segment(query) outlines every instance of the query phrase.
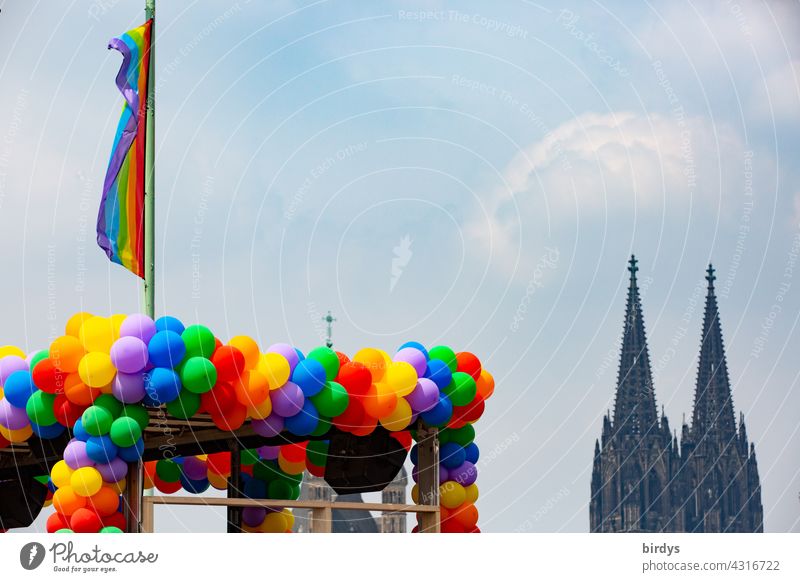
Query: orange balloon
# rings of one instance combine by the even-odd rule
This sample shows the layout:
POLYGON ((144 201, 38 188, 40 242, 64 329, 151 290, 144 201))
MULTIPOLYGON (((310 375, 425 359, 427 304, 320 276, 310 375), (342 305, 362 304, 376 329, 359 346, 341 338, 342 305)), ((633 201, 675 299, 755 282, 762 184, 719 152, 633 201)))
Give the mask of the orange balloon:
POLYGON ((260 357, 260 353, 258 345, 253 339, 248 336, 241 335, 233 337, 227 344, 236 348, 244 355, 245 361, 245 368, 249 370, 257 367, 260 357))
POLYGON ((228 485, 227 477, 208 471, 208 479, 210 484, 214 489, 221 490, 226 490, 228 485))
POLYGON ((466 502, 450 512, 451 513, 450 518, 453 519, 466 530, 469 530, 476 526, 479 516, 478 511, 474 504, 466 502))
POLYGON ((387 366, 387 360, 381 351, 374 348, 363 348, 354 355, 353 361, 361 363, 368 368, 372 376, 373 382, 378 382, 382 380, 385 374, 387 366))
POLYGON ((70 317, 66 325, 65 334, 78 338, 81 327, 85 321, 93 317, 93 314, 86 312, 79 312, 70 317))
POLYGON ((279 455, 278 459, 278 463, 281 470, 290 475, 298 475, 302 473, 306 468, 305 462, 303 461, 292 463, 294 462, 287 461, 284 457, 279 455))
POLYGON ((386 385, 382 384, 373 384, 367 392, 363 399, 364 409, 369 416, 375 419, 379 419, 389 416, 396 408, 398 399, 396 393, 386 385))
POLYGON ((104 485, 96 494, 88 498, 87 507, 94 510, 102 517, 111 515, 117 511, 119 504, 119 495, 112 487, 104 485))
POLYGON ((70 486, 58 488, 53 496, 53 505, 56 511, 61 514, 66 516, 70 516, 79 509, 85 507, 87 499, 76 494, 70 486))
POLYGON ((69 373, 77 372, 79 363, 85 352, 79 340, 75 336, 66 335, 58 338, 51 343, 49 350, 49 356, 55 366, 64 372, 69 373))
POLYGON ((495 383, 492 375, 484 369, 482 369, 480 377, 476 382, 477 388, 477 394, 484 400, 490 397, 494 391, 495 383))
POLYGON ((247 414, 250 418, 259 419, 265 419, 271 414, 272 410, 272 406, 270 398, 268 397, 260 404, 253 406, 247 406, 247 414))
POLYGON ((76 372, 68 375, 64 380, 64 391, 65 397, 71 402, 83 406, 87 406, 91 404, 97 396, 101 393, 100 389, 91 388, 85 385, 80 378, 79 374, 76 372))
POLYGON ((245 406, 256 406, 264 402, 269 396, 269 384, 267 378, 262 374, 255 370, 250 370, 239 377, 234 383, 234 388, 238 402, 245 406))

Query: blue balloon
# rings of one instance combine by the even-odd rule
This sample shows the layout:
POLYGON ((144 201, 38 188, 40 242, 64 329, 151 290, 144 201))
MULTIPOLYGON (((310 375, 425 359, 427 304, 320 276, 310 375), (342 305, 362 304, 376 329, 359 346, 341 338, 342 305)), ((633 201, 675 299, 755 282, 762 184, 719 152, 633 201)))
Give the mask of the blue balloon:
POLYGON ((78 419, 73 426, 72 433, 75 438, 86 443, 91 436, 83 427, 81 419, 78 419))
POLYGON ((433 359, 428 362, 428 366, 426 370, 425 377, 433 381, 437 386, 441 390, 448 386, 452 380, 452 372, 443 360, 433 359))
POLYGON ((417 465, 418 463, 418 445, 414 444, 411 449, 409 455, 411 461, 413 465, 417 465))
POLYGON ((57 422, 51 425, 42 426, 32 422, 31 427, 34 433, 41 438, 46 439, 52 439, 61 435, 66 429, 66 427, 57 422))
POLYGON ((310 360, 306 359, 297 364, 291 376, 291 381, 298 385, 306 398, 311 397, 319 393, 325 385, 326 379, 326 374, 325 369, 321 363, 315 360, 310 360))
POLYGON ((146 393, 141 402, 143 406, 156 408, 160 406, 161 404, 162 403, 158 402, 152 398, 146 393))
POLYGON ((163 316, 155 320, 156 332, 165 331, 171 331, 179 335, 182 334, 185 328, 181 321, 174 317, 170 316, 163 316))
POLYGON ((167 403, 171 402, 179 397, 182 385, 178 374, 170 368, 160 367, 153 369, 145 375, 145 386, 146 394, 153 400, 159 403, 167 403))
POLYGON ((441 446, 440 451, 440 463, 450 470, 461 466, 465 460, 466 454, 463 447, 457 443, 449 442, 441 446))
POLYGON ((421 343, 414 341, 408 341, 403 344, 399 347, 397 351, 399 351, 405 348, 410 347, 417 349, 425 355, 426 359, 429 359, 429 355, 427 350, 421 343))
POLYGON ((317 409, 310 400, 306 400, 300 412, 293 416, 285 419, 284 424, 285 429, 291 433, 298 436, 306 436, 311 434, 317 427, 319 420, 319 415, 317 409))
POLYGON ((90 436, 86 443, 86 453, 89 458, 99 464, 108 464, 118 455, 118 448, 107 434, 102 436, 90 436))
POLYGON ((196 480, 189 479, 189 478, 182 474, 180 478, 180 482, 183 487, 187 492, 196 494, 201 493, 207 490, 209 486, 209 482, 207 478, 196 480))
POLYGON ((31 373, 25 370, 18 370, 9 375, 3 388, 5 399, 12 405, 18 408, 25 409, 28 400, 32 395, 38 389, 33 382, 31 373))
POLYGON ((305 356, 302 351, 297 348, 295 348, 295 352, 297 353, 299 360, 300 361, 301 361, 305 360, 305 356))
POLYGON ((465 447, 465 456, 466 460, 473 464, 477 464, 479 457, 479 449, 477 445, 473 442, 465 447))
POLYGON ((177 367, 183 359, 186 353, 186 348, 182 338, 178 333, 170 330, 166 330, 155 333, 148 344, 148 353, 150 362, 156 367, 172 368, 177 367))
POLYGON ((243 489, 245 497, 253 499, 263 499, 267 498, 267 483, 261 480, 253 478, 247 481, 244 485, 243 489))
POLYGON ((452 416, 453 406, 450 400, 446 395, 440 394, 438 403, 428 411, 420 413, 420 416, 427 425, 440 427, 445 425, 449 421, 452 416))
POLYGON ((135 444, 129 447, 122 447, 118 449, 118 456, 127 462, 136 462, 142 458, 144 450, 144 443, 142 438, 140 437, 135 444))

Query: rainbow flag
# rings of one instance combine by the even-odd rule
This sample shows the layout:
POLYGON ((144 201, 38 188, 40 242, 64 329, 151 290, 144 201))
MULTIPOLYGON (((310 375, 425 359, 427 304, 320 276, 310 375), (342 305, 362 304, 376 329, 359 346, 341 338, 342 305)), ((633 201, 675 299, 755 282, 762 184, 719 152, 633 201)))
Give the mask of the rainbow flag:
POLYGON ((116 84, 125 101, 113 144, 111 156, 105 177, 97 224, 97 243, 106 253, 111 261, 122 265, 140 277, 144 277, 144 241, 145 137, 152 19, 144 24, 109 41, 109 49, 114 48, 122 54, 124 60, 116 77, 116 84))

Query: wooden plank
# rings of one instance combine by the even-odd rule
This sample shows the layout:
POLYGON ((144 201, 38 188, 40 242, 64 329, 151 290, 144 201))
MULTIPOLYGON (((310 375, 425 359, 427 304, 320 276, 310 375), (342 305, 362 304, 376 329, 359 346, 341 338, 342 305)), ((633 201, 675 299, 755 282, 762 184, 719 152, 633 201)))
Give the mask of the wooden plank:
POLYGON ((438 533, 440 529, 439 496, 439 453, 438 428, 428 427, 420 422, 417 429, 418 449, 418 480, 419 502, 423 505, 435 507, 436 511, 432 513, 418 513, 419 530, 422 533, 438 533))
MULTIPOLYGON (((242 496, 241 471, 241 448, 238 441, 233 441, 230 446, 231 456, 231 472, 228 478, 227 494, 227 498, 229 502, 242 496)), ((242 533, 242 507, 228 503, 227 508, 227 533, 242 533)))
POLYGON ((128 464, 128 472, 126 478, 126 488, 123 494, 123 509, 126 513, 128 532, 133 533, 140 533, 142 529, 142 509, 143 487, 143 465, 140 460, 136 462, 128 464))
POLYGON ((324 504, 320 507, 311 508, 311 522, 310 533, 332 533, 332 509, 329 504, 324 504))
POLYGON ((143 497, 142 500, 141 527, 141 533, 154 533, 154 504, 152 501, 153 497, 143 497))

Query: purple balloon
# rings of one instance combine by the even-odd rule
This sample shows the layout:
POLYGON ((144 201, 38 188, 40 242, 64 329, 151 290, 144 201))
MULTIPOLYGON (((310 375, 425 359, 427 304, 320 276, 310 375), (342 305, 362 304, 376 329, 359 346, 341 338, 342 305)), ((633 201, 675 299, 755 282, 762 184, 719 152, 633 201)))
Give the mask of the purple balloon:
POLYGON ((248 526, 253 528, 259 526, 263 521, 266 515, 266 509, 259 507, 247 507, 242 510, 242 521, 248 526))
POLYGON ((291 371, 294 371, 294 369, 299 362, 299 357, 294 347, 291 346, 285 343, 277 343, 270 346, 267 349, 265 353, 277 353, 283 355, 289 363, 291 371))
POLYGON ((154 321, 146 315, 142 314, 132 314, 127 317, 120 326, 120 337, 135 337, 147 344, 156 332, 156 327, 154 321))
POLYGON ((412 365, 417 373, 418 377, 424 376, 427 368, 427 360, 423 352, 413 347, 407 347, 398 351, 392 359, 396 362, 406 362, 412 365))
POLYGON ((69 467, 74 470, 84 467, 90 467, 96 464, 89 458, 86 452, 86 443, 76 439, 73 439, 66 447, 64 451, 64 460, 69 467))
MULTIPOLYGON (((415 413, 424 412, 429 410, 438 404, 439 400, 439 389, 435 382, 427 378, 420 377, 415 388, 406 398, 412 409, 415 413)), ((412 348, 404 348, 407 349, 414 349, 412 348)))
POLYGON ((144 383, 144 378, 143 373, 127 374, 118 371, 112 383, 112 395, 122 403, 129 404, 140 402, 146 394, 144 383))
POLYGON ((278 458, 280 449, 280 446, 271 446, 265 445, 257 449, 260 458, 268 460, 274 460, 278 458))
POLYGON ((109 464, 98 464, 95 467, 100 473, 105 483, 115 483, 126 477, 128 470, 128 466, 126 462, 119 457, 115 457, 109 464))
POLYGON ((192 480, 199 480, 207 478, 207 466, 205 462, 195 457, 185 457, 183 464, 183 472, 186 477, 192 480))
POLYGON ((251 424, 255 432, 259 435, 265 437, 274 437, 281 433, 284 427, 284 418, 274 413, 272 413, 265 419, 255 419, 251 420, 251 424))
POLYGON ((145 368, 148 362, 148 346, 140 338, 129 336, 121 337, 111 346, 110 355, 112 362, 118 371, 129 374, 140 372, 145 368))
MULTIPOLYGON (((443 465, 439 465, 439 480, 440 484, 445 482, 451 480, 450 473, 443 465)), ((415 483, 418 482, 419 476, 419 467, 415 465, 412 470, 412 479, 415 483)))
POLYGON ((29 371, 29 365, 27 361, 19 356, 10 355, 0 359, 0 386, 5 385, 7 379, 13 372, 22 370, 29 371))
POLYGON ((450 479, 455 481, 464 486, 468 486, 474 483, 477 478, 477 469, 474 464, 468 461, 466 461, 456 468, 449 470, 450 479))
POLYGON ((285 418, 293 416, 297 414, 302 410, 305 400, 302 390, 294 383, 289 381, 277 390, 271 391, 270 396, 272 403, 273 414, 277 414, 285 418))
POLYGON ((30 425, 30 420, 25 409, 16 407, 12 405, 4 398, 0 400, 0 423, 9 430, 18 430, 30 425))

